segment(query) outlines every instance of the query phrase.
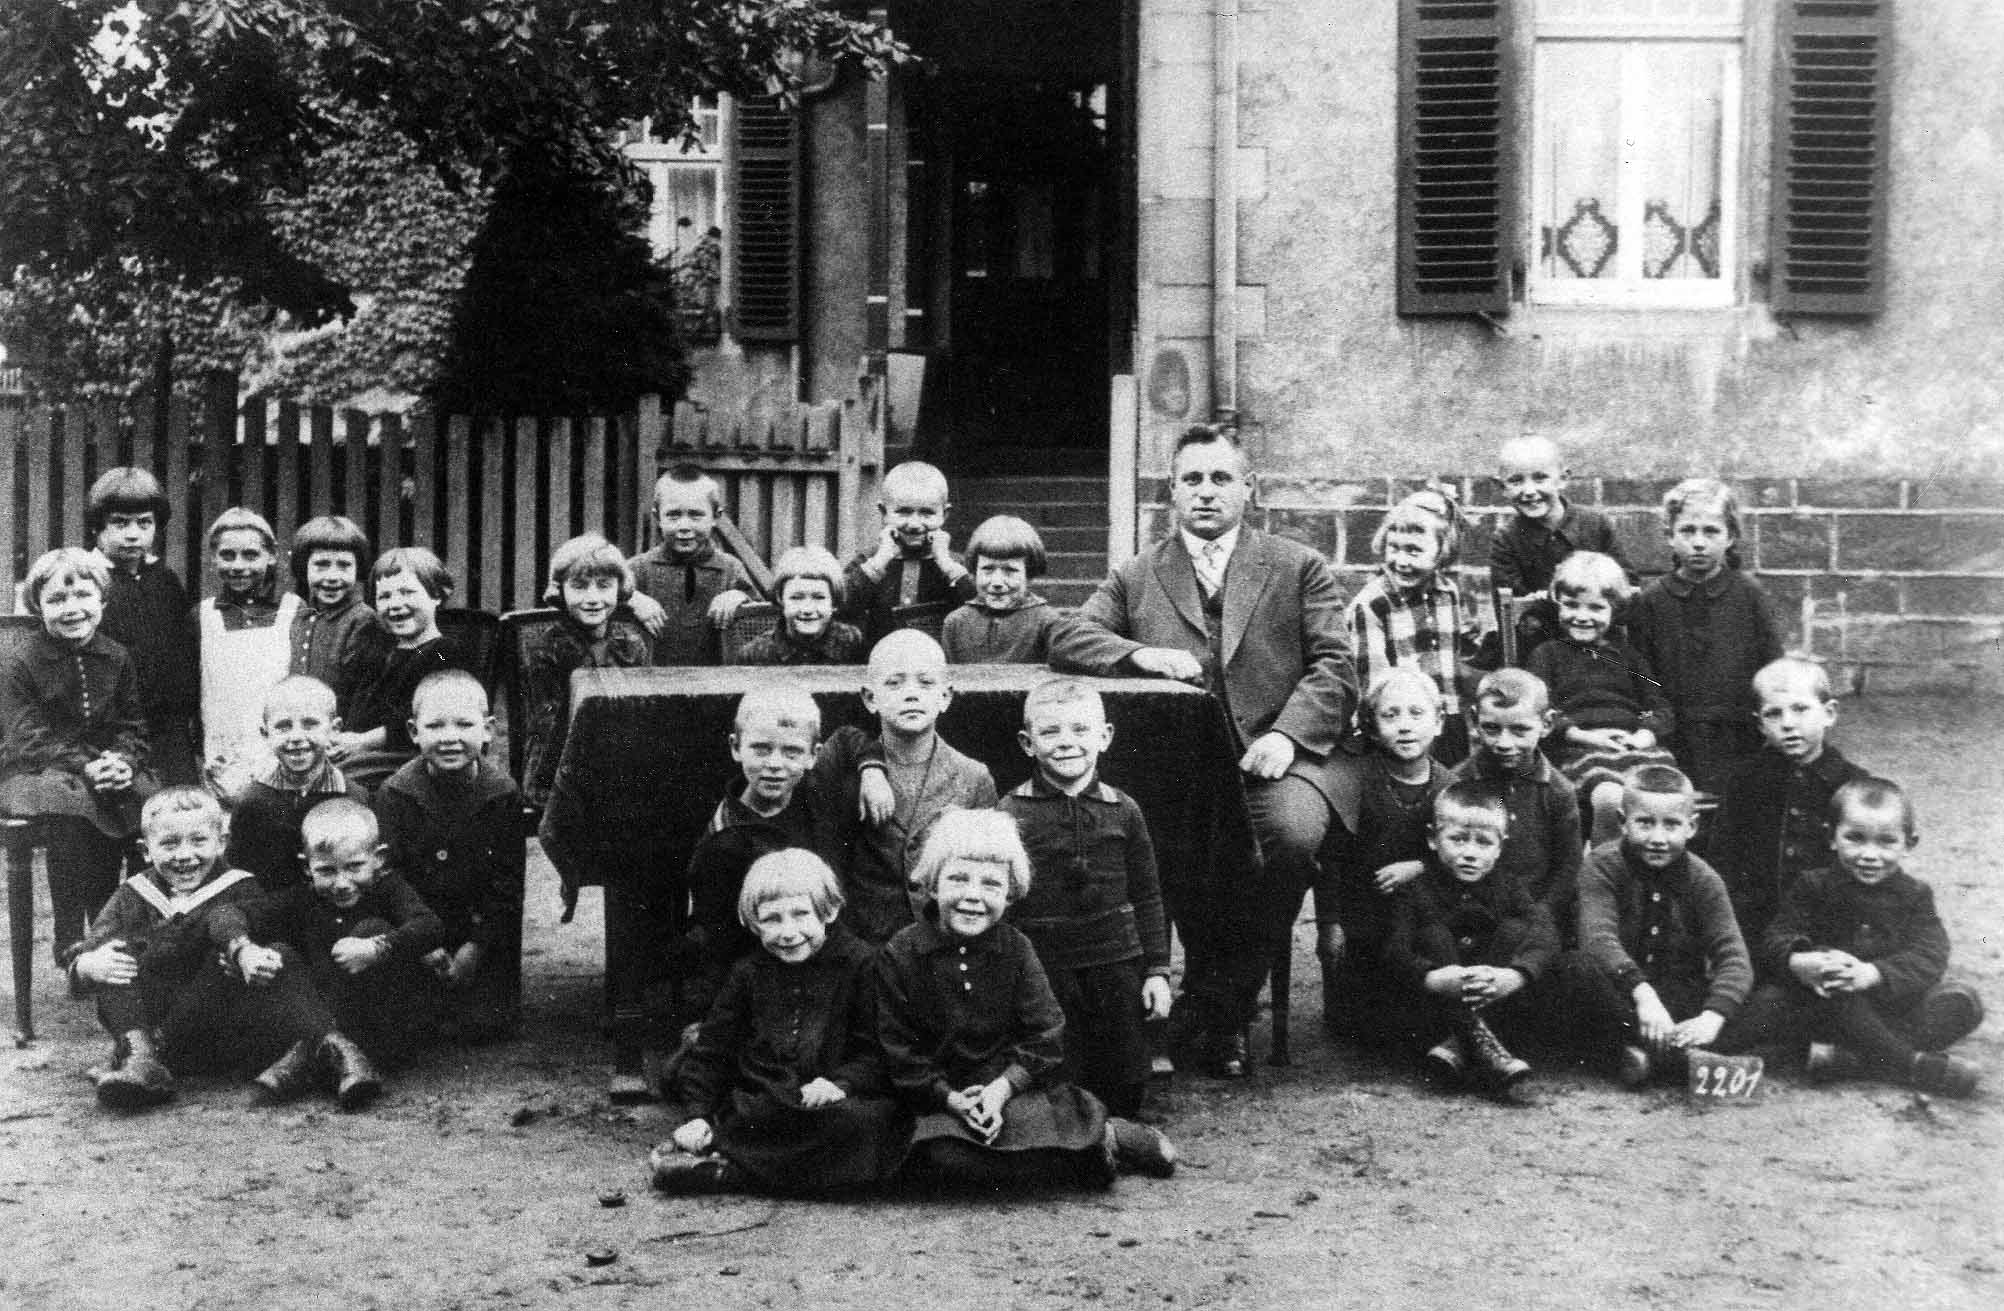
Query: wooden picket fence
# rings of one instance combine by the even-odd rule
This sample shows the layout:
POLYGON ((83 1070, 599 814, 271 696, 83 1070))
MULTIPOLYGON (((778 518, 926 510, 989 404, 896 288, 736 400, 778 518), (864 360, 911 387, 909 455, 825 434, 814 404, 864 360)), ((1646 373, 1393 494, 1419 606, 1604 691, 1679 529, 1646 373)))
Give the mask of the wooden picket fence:
POLYGON ((163 418, 110 401, 56 407, 0 397, 0 596, 10 596, 35 556, 56 545, 90 545, 85 516, 88 488, 103 470, 123 464, 148 467, 161 479, 174 510, 159 552, 191 585, 212 592, 201 535, 221 510, 239 504, 264 513, 283 543, 306 518, 335 512, 355 519, 378 549, 417 543, 437 551, 461 582, 457 603, 498 612, 538 603, 552 548, 574 534, 597 530, 632 551, 649 545, 651 488, 657 469, 686 459, 714 472, 726 488, 726 504, 750 545, 767 560, 793 543, 814 542, 846 556, 860 542, 882 468, 882 404, 868 397, 727 420, 682 403, 669 413, 652 397, 630 414, 607 418, 379 415, 261 399, 239 406, 225 399, 175 398, 163 418))

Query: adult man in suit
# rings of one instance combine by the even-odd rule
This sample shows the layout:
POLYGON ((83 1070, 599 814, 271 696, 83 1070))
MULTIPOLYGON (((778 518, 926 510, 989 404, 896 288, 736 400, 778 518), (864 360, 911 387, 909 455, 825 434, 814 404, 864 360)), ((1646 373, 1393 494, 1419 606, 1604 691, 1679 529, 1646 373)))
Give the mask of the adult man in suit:
POLYGON ((1246 1070, 1245 1032, 1273 957, 1285 940, 1324 845, 1354 829, 1358 804, 1356 761, 1336 748, 1356 708, 1357 690, 1337 583, 1323 558, 1305 546, 1242 525, 1257 484, 1248 459, 1230 430, 1201 425, 1184 432, 1172 456, 1170 496, 1177 531, 1113 571, 1075 616, 1054 635, 1051 660, 1055 667, 1099 675, 1149 675, 1196 683, 1222 700, 1234 737, 1262 867, 1231 883, 1172 894, 1175 881, 1165 869, 1164 890, 1185 947, 1183 1028, 1201 1062, 1214 1073, 1237 1077, 1246 1070))

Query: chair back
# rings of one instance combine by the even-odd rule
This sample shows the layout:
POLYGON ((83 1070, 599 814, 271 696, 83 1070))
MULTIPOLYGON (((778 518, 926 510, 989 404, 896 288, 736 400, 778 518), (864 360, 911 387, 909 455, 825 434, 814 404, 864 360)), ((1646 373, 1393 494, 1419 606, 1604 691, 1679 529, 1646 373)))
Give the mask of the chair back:
POLYGON ((497 615, 483 610, 464 608, 441 608, 436 615, 438 627, 458 653, 461 666, 480 680, 491 696, 495 695, 498 685, 500 654, 501 621, 497 615))
POLYGON ((896 607, 891 611, 894 628, 920 631, 937 640, 942 636, 945 618, 961 603, 953 600, 947 600, 896 607))
MULTIPOLYGON (((33 635, 42 631, 43 625, 39 616, 23 615, 0 615, 0 675, 26 650, 33 635)), ((0 739, 4 739, 6 724, 11 721, 13 708, 5 702, 4 678, 0 678, 0 739)))
POLYGON ((527 717, 526 657, 544 633, 560 621, 563 611, 555 607, 540 607, 501 615, 498 666, 499 693, 507 721, 509 774, 519 782, 523 780, 527 740, 527 717))
POLYGON ((742 663, 742 653, 745 646, 755 638, 769 634, 776 630, 780 621, 780 608, 772 603, 753 601, 740 606, 723 632, 721 664, 729 665, 742 663))
POLYGON ((1542 593, 1516 594, 1509 587, 1495 587, 1496 619, 1504 666, 1519 666, 1520 621, 1546 598, 1542 593))

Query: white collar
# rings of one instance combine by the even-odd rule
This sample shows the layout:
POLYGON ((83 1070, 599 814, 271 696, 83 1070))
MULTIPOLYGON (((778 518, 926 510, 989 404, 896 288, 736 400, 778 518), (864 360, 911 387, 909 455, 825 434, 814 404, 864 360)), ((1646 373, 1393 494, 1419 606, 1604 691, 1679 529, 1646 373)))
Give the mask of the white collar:
POLYGON ((1193 561, 1200 559, 1207 545, 1214 541, 1219 548, 1218 555, 1220 566, 1228 564, 1233 556, 1243 526, 1242 523, 1215 539, 1204 539, 1179 528, 1178 532, 1188 553, 1193 561))

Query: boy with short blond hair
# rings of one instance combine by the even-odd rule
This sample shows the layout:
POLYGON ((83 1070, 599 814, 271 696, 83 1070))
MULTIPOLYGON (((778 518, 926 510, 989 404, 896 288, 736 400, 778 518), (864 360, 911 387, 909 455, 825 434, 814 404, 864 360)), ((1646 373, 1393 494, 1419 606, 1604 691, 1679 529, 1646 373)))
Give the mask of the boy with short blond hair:
POLYGON ((1142 1020, 1166 1017, 1171 1006, 1169 937, 1151 837, 1137 802, 1100 780, 1097 764, 1114 737, 1100 695, 1080 679, 1060 678, 1040 683, 1026 696, 1019 742, 1035 764, 1032 777, 996 804, 1015 820, 1033 868, 1030 889, 1010 910, 1010 920, 1033 944, 1066 1017, 1064 1078, 1097 1095, 1116 1116, 1133 1117, 1141 1108, 1151 1062, 1142 1020))
POLYGON ((1730 890, 1741 929, 1751 942, 1760 942, 1793 881, 1807 870, 1827 866, 1831 845, 1831 800, 1842 785, 1868 777, 1868 771, 1847 759, 1827 738, 1839 711, 1824 666, 1809 660, 1785 656, 1762 667, 1753 679, 1763 747, 1733 774, 1724 794, 1710 851, 1730 890))
POLYGON ((678 462, 656 480, 653 497, 654 516, 661 540, 656 546, 630 561, 635 587, 628 604, 651 638, 655 666, 714 665, 720 661, 719 631, 742 604, 757 593, 741 561, 717 547, 714 532, 722 506, 721 491, 715 479, 696 465, 678 462))
POLYGON ((292 952, 260 946, 251 938, 248 914, 259 896, 253 876, 222 863, 228 823, 216 798, 205 789, 181 786, 163 789, 147 801, 140 816, 148 868, 123 882, 64 960, 74 994, 95 997, 100 1021, 116 1040, 111 1067, 96 1077, 97 1100, 110 1109, 134 1110, 160 1104, 176 1093, 175 1066, 248 1064, 253 1068, 296 1044, 318 1054, 334 1072, 343 1108, 359 1107, 380 1088, 364 1054, 335 1029, 334 1020, 292 952))
POLYGON ((862 630, 865 645, 872 647, 897 627, 892 611, 905 606, 949 602, 964 604, 975 598, 975 581, 963 562, 951 551, 951 538, 944 526, 950 504, 946 476, 935 466, 919 461, 905 461, 884 474, 878 508, 885 522, 875 547, 852 558, 845 573, 846 604, 842 616, 862 630))
MULTIPOLYGON (((1514 513, 1498 530, 1490 550, 1490 575, 1493 588, 1507 588, 1516 596, 1540 595, 1550 588, 1557 564, 1576 551, 1593 551, 1610 557, 1631 574, 1610 520, 1592 508, 1572 503, 1564 496, 1570 472, 1556 443, 1540 435, 1524 434, 1504 442, 1498 453, 1498 482, 1514 513)), ((1524 616, 1520 628, 1520 656, 1526 656, 1555 631, 1556 610, 1542 603, 1524 616)))
POLYGON ((782 688, 748 692, 739 701, 729 742, 730 754, 739 767, 742 785, 722 797, 690 858, 685 885, 690 912, 686 926, 667 926, 675 935, 661 955, 679 984, 673 1019, 674 1028, 704 1016, 733 965, 758 947, 751 929, 738 915, 739 896, 748 870, 762 856, 792 847, 809 850, 838 870, 845 862, 835 804, 813 768, 821 750, 821 715, 812 696, 801 690, 782 688))
MULTIPOLYGON (((387 867, 377 818, 364 804, 352 799, 335 797, 303 816, 299 839, 308 879, 265 898, 250 911, 251 936, 265 943, 286 943, 295 951, 343 1030, 375 1055, 403 1056, 416 1042, 446 960, 444 924, 404 878, 387 867)), ((283 1099, 303 1090, 310 1073, 309 1051, 302 1049, 293 1062, 275 1067, 261 1081, 273 1097, 283 1099)))
POLYGON ((947 810, 992 808, 998 796, 988 767, 956 750, 937 733, 937 722, 953 697, 950 671, 939 643, 917 630, 900 630, 885 637, 871 650, 862 701, 881 726, 876 737, 848 725, 828 737, 820 766, 844 793, 837 811, 851 830, 846 836, 852 853, 845 874, 844 890, 853 928, 867 940, 880 944, 913 919, 906 882, 932 826, 947 810))
POLYGON ((1457 780, 1434 797, 1428 852, 1421 874, 1408 887, 1398 907, 1385 955, 1419 1001, 1419 1042, 1428 1044, 1423 1059, 1428 1075, 1450 1086, 1467 1080, 1505 1104, 1526 1105, 1533 1099, 1525 1085, 1531 1067, 1504 1046, 1504 1038, 1527 1026, 1532 1008, 1531 988, 1555 960, 1559 941, 1547 909, 1522 887, 1501 861, 1510 825, 1505 803, 1490 784, 1457 780))
POLYGON ((1652 764, 1632 771, 1622 791, 1622 836, 1593 849, 1580 878, 1578 952, 1570 961, 1572 1035, 1593 1055, 1613 1061, 1623 1084, 1639 1087, 1659 1065, 1680 1066, 1693 1048, 1738 1049, 1737 1036, 1721 1034, 1750 996, 1754 972, 1722 879, 1687 847, 1697 828, 1696 792, 1689 778, 1676 768, 1652 764))
POLYGON ((486 692, 477 678, 459 669, 427 674, 412 695, 410 733, 419 754, 383 783, 374 803, 390 866, 402 873, 445 925, 444 957, 432 962, 446 984, 450 1025, 464 1038, 476 1041, 505 1036, 518 1025, 520 932, 526 862, 522 793, 511 778, 484 755, 495 731, 486 692))
POLYGON ((1800 875, 1788 889, 1760 947, 1770 981, 1761 987, 1743 1020, 1752 1041, 1808 1050, 1807 1075, 1816 1081, 1861 1074, 1903 1083, 1917 1091, 1961 1098, 1975 1094, 1980 1077, 1976 1065, 1945 1050, 1977 1028, 1985 1012, 1972 988, 1945 980, 1951 947, 1930 887, 1903 868, 1919 837, 1913 807, 1903 790, 1894 783, 1868 778, 1844 783, 1832 798, 1832 864, 1800 875))
POLYGON ((1544 682, 1523 669, 1505 668, 1486 675, 1479 683, 1469 715, 1472 749, 1469 759, 1453 771, 1453 780, 1487 783, 1499 792, 1510 821, 1499 865, 1549 912, 1563 939, 1569 939, 1583 846, 1576 790, 1542 753, 1540 745, 1555 721, 1544 682))
POLYGON ((349 798, 366 806, 370 797, 366 789, 348 780, 328 754, 339 725, 334 690, 318 678, 291 674, 266 693, 260 729, 270 758, 260 766, 232 811, 228 859, 230 866, 252 872, 266 892, 305 884, 300 838, 302 819, 315 807, 333 798, 349 798))

